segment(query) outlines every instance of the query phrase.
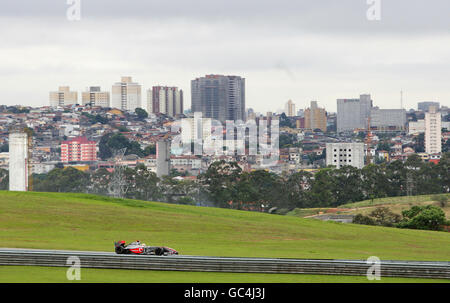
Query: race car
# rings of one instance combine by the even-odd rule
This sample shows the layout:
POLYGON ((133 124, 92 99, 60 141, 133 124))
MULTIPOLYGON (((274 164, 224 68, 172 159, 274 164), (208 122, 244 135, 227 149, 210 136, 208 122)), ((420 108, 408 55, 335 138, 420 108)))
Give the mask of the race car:
POLYGON ((174 249, 168 247, 160 246, 147 246, 146 244, 139 241, 135 241, 128 244, 123 240, 115 242, 115 252, 118 254, 124 254, 147 255, 155 255, 159 256, 170 255, 178 255, 178 251, 174 249))

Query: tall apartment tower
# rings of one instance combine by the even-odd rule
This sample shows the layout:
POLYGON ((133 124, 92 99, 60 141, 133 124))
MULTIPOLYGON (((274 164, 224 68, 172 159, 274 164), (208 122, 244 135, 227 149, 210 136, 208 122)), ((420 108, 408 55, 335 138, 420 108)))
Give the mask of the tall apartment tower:
POLYGON ((311 103, 310 108, 308 108, 304 111, 305 123, 305 128, 307 129, 316 130, 314 129, 319 129, 324 132, 328 131, 327 130, 327 119, 326 112, 325 108, 319 108, 317 104, 317 101, 311 101, 311 103))
POLYGON ((105 91, 106 92, 102 92, 100 87, 98 86, 90 86, 86 91, 82 93, 82 103, 83 105, 87 105, 103 107, 109 107, 110 105, 110 93, 105 91))
POLYGON ((219 121, 223 123, 227 120, 240 120, 245 121, 245 79, 238 76, 210 75, 205 76, 191 81, 191 90, 192 112, 202 112, 203 118, 211 118, 219 121))
POLYGON ((441 153, 442 149, 441 142, 441 114, 437 110, 436 106, 430 106, 429 111, 425 113, 425 152, 429 154, 441 153))
POLYGON ((151 89, 147 90, 147 106, 146 110, 150 113, 162 113, 172 117, 183 113, 183 91, 176 87, 155 86, 151 89))
POLYGON ((333 165, 338 169, 343 166, 353 166, 360 169, 364 167, 364 143, 326 143, 326 165, 333 165))
POLYGON ((373 105, 371 104, 373 103, 369 94, 362 94, 359 99, 337 99, 337 132, 352 131, 356 129, 366 129, 371 110, 373 105))
POLYGON ((288 117, 292 117, 296 115, 296 112, 295 107, 296 109, 295 103, 291 100, 289 100, 285 105, 285 113, 288 117))
POLYGON ((120 82, 115 83, 112 87, 112 98, 111 107, 123 110, 130 111, 135 111, 136 108, 141 108, 141 87, 138 83, 132 82, 132 77, 122 77, 120 82))
POLYGON ((50 105, 51 107, 64 106, 76 104, 78 103, 78 93, 75 91, 70 91, 70 87, 68 86, 60 86, 58 90, 59 91, 50 92, 49 95, 49 99, 50 105))
POLYGON ((28 182, 29 178, 29 167, 28 163, 29 159, 28 148, 28 137, 27 133, 19 132, 11 132, 9 135, 9 188, 10 191, 27 191, 29 184, 28 182))

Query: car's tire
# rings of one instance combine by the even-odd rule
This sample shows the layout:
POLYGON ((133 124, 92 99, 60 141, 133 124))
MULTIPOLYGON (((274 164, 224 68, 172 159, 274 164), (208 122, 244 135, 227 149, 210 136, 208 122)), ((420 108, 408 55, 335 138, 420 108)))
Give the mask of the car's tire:
POLYGON ((118 245, 115 249, 116 254, 123 254, 126 252, 124 252, 125 250, 123 246, 121 244, 119 247, 118 245))

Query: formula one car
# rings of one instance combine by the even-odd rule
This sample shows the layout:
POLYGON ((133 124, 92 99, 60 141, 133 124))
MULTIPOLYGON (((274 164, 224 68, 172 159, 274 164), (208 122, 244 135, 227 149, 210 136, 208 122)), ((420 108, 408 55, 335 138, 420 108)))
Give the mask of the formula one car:
POLYGON ((116 241, 115 244, 115 252, 118 254, 124 254, 147 255, 155 255, 159 256, 170 255, 178 255, 177 251, 171 248, 162 246, 147 246, 146 244, 139 241, 135 241, 128 244, 125 243, 125 241, 116 241))

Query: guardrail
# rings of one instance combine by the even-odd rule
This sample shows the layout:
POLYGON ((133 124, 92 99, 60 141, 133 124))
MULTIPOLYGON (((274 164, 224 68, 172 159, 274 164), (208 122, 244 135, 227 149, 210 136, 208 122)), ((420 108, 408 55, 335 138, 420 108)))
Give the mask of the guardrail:
MULTIPOLYGON (((50 266, 69 267, 66 263, 68 257, 75 256, 81 260, 81 267, 90 268, 129 269, 210 272, 257 273, 285 273, 327 275, 343 275, 366 276, 368 269, 374 264, 368 264, 362 260, 324 260, 290 259, 248 258, 220 257, 185 256, 164 256, 118 255, 114 253, 100 252, 20 249, 12 249, 0 248, 0 265, 50 266)), ((382 260, 380 265, 381 277, 402 277, 450 279, 450 262, 389 261, 382 260)))

